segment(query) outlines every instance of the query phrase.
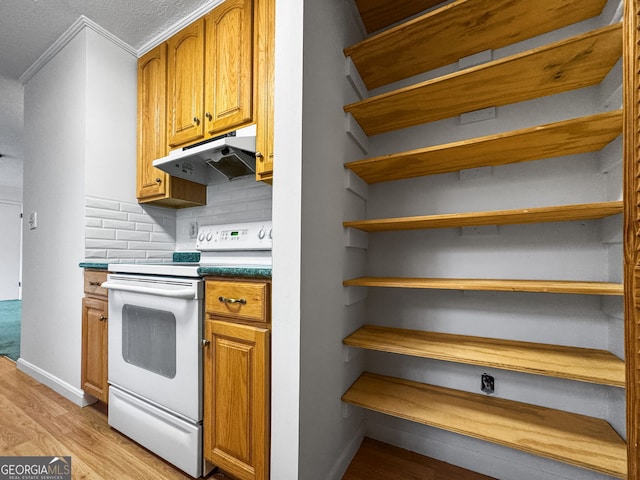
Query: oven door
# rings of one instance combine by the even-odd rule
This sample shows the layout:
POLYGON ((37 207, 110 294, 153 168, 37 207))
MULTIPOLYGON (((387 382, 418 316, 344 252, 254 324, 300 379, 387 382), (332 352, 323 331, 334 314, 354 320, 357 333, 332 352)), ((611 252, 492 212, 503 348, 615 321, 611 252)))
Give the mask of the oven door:
POLYGON ((199 279, 182 279, 178 278, 111 274, 103 286, 109 289, 109 362, 108 377, 110 383, 196 423, 202 419, 202 362, 201 345, 203 320, 202 307, 203 281, 199 279))

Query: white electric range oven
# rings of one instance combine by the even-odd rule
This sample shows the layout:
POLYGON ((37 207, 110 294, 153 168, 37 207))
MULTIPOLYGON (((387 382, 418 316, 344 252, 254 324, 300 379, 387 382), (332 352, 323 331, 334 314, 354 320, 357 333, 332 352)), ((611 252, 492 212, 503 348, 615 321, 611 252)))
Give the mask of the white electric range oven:
POLYGON ((109 290, 109 411, 108 420, 110 425, 192 476, 197 478, 205 473, 202 449, 203 388, 202 349, 204 318, 204 283, 197 270, 202 266, 219 267, 222 271, 250 267, 271 267, 271 222, 251 222, 247 223, 204 226, 199 228, 196 247, 200 252, 200 263, 109 264, 108 281, 102 285, 109 290))

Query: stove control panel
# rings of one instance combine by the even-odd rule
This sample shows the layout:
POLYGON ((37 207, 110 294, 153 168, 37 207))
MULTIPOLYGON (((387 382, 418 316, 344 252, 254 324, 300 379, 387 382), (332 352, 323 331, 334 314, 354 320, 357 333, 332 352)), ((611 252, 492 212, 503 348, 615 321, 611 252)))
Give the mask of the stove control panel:
POLYGON ((209 225, 199 227, 196 239, 196 249, 200 251, 255 250, 271 250, 272 246, 272 221, 264 221, 262 222, 250 222, 231 224, 209 225))

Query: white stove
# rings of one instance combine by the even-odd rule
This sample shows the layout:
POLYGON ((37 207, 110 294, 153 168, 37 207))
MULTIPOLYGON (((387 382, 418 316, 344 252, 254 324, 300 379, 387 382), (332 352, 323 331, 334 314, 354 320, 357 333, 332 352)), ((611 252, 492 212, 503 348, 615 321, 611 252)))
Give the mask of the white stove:
POLYGON ((203 337, 204 313, 204 282, 199 272, 202 267, 250 267, 266 268, 271 266, 272 222, 252 222, 199 227, 195 248, 200 252, 200 262, 108 264, 108 280, 103 285, 109 292, 109 424, 195 478, 207 473, 202 453, 202 423, 203 405, 201 344, 203 337))

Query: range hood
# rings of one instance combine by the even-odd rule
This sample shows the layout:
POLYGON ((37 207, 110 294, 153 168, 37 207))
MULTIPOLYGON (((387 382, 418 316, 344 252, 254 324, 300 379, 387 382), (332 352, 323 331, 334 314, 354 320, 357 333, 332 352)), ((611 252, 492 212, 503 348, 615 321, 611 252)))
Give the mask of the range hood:
POLYGON ((206 185, 214 183, 217 172, 230 180, 240 177, 255 174, 256 125, 251 125, 228 134, 189 146, 174 150, 167 156, 153 161, 153 166, 158 168, 170 174, 170 175, 206 185))

